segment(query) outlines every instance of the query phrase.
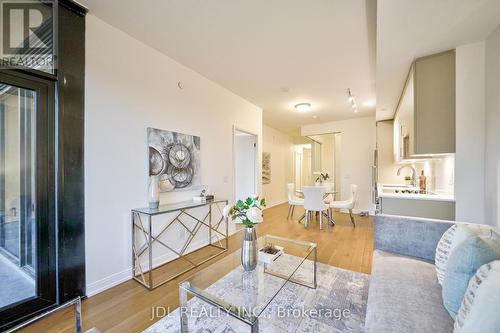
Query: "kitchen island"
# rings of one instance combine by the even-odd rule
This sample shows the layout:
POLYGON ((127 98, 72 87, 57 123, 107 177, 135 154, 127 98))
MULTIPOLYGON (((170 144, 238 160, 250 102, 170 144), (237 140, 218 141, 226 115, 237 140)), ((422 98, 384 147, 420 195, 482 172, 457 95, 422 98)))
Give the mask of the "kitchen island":
POLYGON ((453 194, 434 192, 422 192, 417 188, 409 185, 389 184, 380 184, 377 191, 378 193, 379 211, 383 214, 429 218, 445 220, 455 220, 455 200, 453 194))

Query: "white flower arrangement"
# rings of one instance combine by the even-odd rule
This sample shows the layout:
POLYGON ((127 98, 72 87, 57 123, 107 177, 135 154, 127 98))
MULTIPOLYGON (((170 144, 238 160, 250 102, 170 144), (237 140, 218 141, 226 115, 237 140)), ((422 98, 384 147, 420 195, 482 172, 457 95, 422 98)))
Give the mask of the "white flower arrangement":
POLYGON ((230 217, 233 221, 238 219, 238 222, 243 224, 247 227, 252 228, 254 224, 258 224, 263 222, 262 209, 266 206, 266 202, 264 198, 260 198, 256 195, 252 197, 248 197, 245 201, 238 200, 236 204, 232 207, 228 205, 224 207, 223 212, 224 217, 230 217))

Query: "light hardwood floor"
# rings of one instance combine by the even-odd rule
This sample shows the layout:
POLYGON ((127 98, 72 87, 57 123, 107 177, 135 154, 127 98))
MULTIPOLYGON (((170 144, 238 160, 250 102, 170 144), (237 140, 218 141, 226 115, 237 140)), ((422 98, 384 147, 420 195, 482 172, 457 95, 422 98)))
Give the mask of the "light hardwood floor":
MULTIPOLYGON (((334 213, 335 227, 319 230, 319 222, 314 221, 308 229, 303 228, 303 224, 296 223, 304 211, 297 208, 293 219, 286 219, 288 207, 287 203, 264 210, 264 223, 260 225, 257 230, 259 235, 268 234, 316 242, 318 246, 318 261, 342 268, 366 273, 370 273, 373 248, 373 228, 372 217, 362 217, 356 216, 356 228, 352 226, 348 214, 334 213)), ((168 308, 173 311, 178 305, 178 284, 188 276, 222 258, 224 254, 150 292, 134 280, 128 281, 83 301, 82 307, 84 331, 92 327, 96 327, 102 332, 114 332, 119 333, 140 332, 154 323, 154 319, 150 321, 152 308, 158 306, 168 308)), ((60 332, 69 333, 73 331, 72 320, 72 311, 68 310, 44 320, 21 332, 60 332)), ((241 243, 241 232, 230 237, 228 253, 235 251, 241 243)))

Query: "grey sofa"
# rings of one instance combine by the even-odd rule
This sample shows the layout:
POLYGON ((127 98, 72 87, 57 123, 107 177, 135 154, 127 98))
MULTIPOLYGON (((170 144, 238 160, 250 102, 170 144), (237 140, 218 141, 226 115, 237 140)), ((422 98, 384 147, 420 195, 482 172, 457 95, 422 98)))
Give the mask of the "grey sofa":
POLYGON ((394 332, 402 333, 409 332, 453 332, 453 321, 443 305, 442 298, 441 286, 437 281, 436 271, 434 265, 435 249, 442 235, 454 223, 434 220, 385 215, 376 215, 374 221, 374 251, 365 324, 365 333, 394 332))

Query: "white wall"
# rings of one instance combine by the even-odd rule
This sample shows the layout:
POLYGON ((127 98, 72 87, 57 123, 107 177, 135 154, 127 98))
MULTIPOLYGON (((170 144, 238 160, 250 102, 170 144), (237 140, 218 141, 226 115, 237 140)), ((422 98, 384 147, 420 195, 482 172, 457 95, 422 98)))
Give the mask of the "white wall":
POLYGON ((486 43, 486 133, 485 188, 485 204, 486 208, 485 217, 485 222, 494 225, 500 226, 500 26, 498 26, 494 32, 487 38, 486 43))
POLYGON ((339 157, 340 162, 341 184, 340 196, 342 200, 348 198, 349 192, 350 184, 357 184, 359 193, 359 201, 355 211, 369 211, 373 213, 374 207, 372 200, 372 176, 373 154, 375 148, 376 136, 376 128, 375 117, 363 117, 354 119, 302 126, 301 131, 301 135, 306 135, 325 134, 337 132, 341 132, 341 139, 339 157))
POLYGON ((235 199, 241 199, 243 200, 250 196, 253 196, 256 192, 256 176, 257 158, 256 153, 257 149, 253 146, 256 144, 256 137, 252 135, 238 134, 234 136, 235 160, 235 199))
POLYGON ((263 152, 267 152, 271 153, 271 183, 262 185, 263 196, 267 199, 268 207, 287 202, 286 184, 294 181, 293 178, 294 163, 293 156, 294 158, 293 152, 294 146, 292 137, 271 127, 264 125, 263 128, 263 152))
POLYGON ((484 164, 485 158, 485 41, 456 47, 456 141, 455 176, 456 221, 479 223, 484 223, 485 168, 484 164))
MULTIPOLYGON (((153 127, 201 136, 201 179, 219 197, 232 199, 233 195, 233 150, 232 129, 234 125, 259 135, 258 156, 261 156, 262 110, 225 89, 111 26, 92 15, 88 15, 86 34, 85 161, 86 268, 87 294, 91 295, 131 277, 131 238, 130 209, 147 205, 147 158, 146 127, 153 127), (182 81, 184 88, 179 90, 177 82, 182 81)), ((176 192, 161 196, 161 203, 191 199, 193 192, 176 192)), ((260 173, 260 157, 257 164, 260 173)))

